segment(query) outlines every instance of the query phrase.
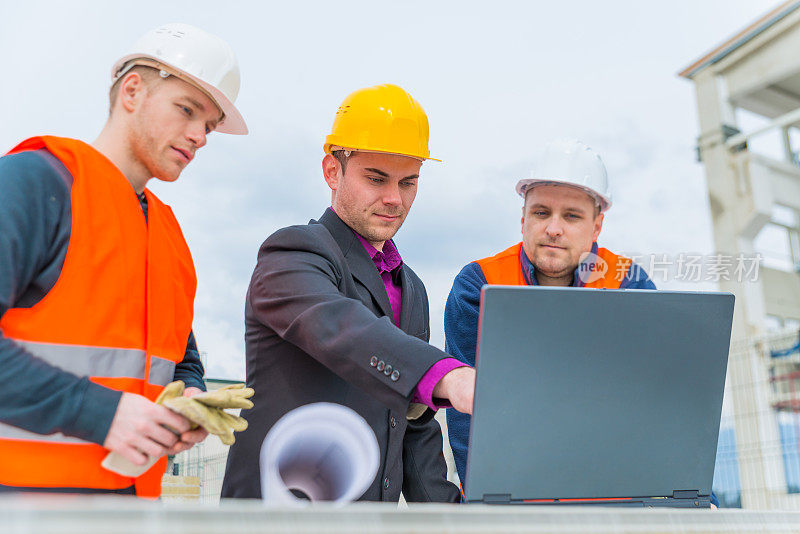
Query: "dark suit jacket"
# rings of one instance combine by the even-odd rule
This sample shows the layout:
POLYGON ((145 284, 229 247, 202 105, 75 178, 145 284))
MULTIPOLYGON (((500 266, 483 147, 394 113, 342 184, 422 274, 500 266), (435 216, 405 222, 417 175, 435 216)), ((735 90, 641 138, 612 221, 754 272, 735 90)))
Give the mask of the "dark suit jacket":
POLYGON ((429 408, 419 419, 407 421, 406 416, 415 387, 427 370, 447 354, 429 344, 429 316, 427 295, 420 279, 404 264, 399 271, 402 288, 400 329, 393 324, 390 305, 385 287, 375 265, 351 229, 329 208, 317 222, 284 228, 274 233, 262 244, 246 300, 245 321, 247 385, 255 389, 254 408, 241 414, 249 421, 249 429, 238 435, 229 455, 221 497, 260 498, 259 450, 267 432, 285 414, 296 407, 315 402, 333 402, 352 408, 364 418, 376 434, 382 458, 377 476, 361 500, 398 501, 401 490, 408 501, 456 502, 460 496, 457 487, 447 481, 440 427, 429 408), (388 375, 370 363, 373 356, 393 369, 388 375))

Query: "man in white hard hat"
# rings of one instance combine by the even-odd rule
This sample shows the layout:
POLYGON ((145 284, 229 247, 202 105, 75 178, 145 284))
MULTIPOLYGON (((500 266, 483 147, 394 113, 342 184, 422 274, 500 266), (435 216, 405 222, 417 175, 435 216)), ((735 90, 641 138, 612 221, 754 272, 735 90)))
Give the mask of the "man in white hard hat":
MULTIPOLYGON (((446 303, 445 320, 446 351, 467 364, 475 365, 480 291, 484 284, 562 286, 623 289, 656 289, 643 269, 628 259, 598 247, 597 240, 601 231, 605 212, 611 205, 606 169, 600 158, 591 148, 577 141, 553 141, 546 146, 538 171, 532 178, 519 180, 515 190, 524 200, 521 222, 522 241, 493 256, 472 262, 465 266, 456 277, 446 303)), ((448 433, 460 479, 464 482, 469 435, 470 416, 453 410, 447 410, 448 433)))
POLYGON ((151 178, 174 182, 206 141, 210 131, 247 134, 244 121, 234 105, 239 86, 239 71, 234 53, 222 39, 186 24, 168 24, 145 34, 113 67, 110 118, 92 145, 73 139, 44 136, 25 140, 0 159, 0 362, 0 491, 33 491, 134 494, 144 497, 158 497, 167 455, 185 450, 206 437, 205 430, 190 430, 189 420, 153 402, 169 381, 184 380, 189 396, 204 390, 203 371, 191 327, 196 280, 191 256, 173 212, 145 187, 151 178), (154 466, 138 477, 121 476, 100 466, 111 450, 139 466, 160 457, 154 466))

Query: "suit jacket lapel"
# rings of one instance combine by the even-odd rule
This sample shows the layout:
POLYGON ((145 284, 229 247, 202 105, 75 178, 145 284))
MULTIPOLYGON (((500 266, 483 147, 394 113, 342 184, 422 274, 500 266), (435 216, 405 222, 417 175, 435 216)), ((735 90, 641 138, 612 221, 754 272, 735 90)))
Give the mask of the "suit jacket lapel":
POLYGON ((329 231, 341 249, 347 262, 353 277, 366 287, 384 315, 393 317, 391 307, 386 289, 373 261, 356 237, 354 231, 341 220, 329 207, 319 220, 329 231))
POLYGON ((400 328, 404 331, 408 333, 412 316, 412 310, 414 299, 414 288, 408 273, 405 267, 401 266, 400 270, 401 280, 402 296, 401 303, 400 328))

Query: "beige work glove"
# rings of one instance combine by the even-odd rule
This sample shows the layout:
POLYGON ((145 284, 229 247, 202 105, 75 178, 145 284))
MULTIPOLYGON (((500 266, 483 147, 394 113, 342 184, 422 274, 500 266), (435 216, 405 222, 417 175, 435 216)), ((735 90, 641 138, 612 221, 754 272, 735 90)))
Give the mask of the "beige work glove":
MULTIPOLYGON (((154 403, 165 406, 189 419, 196 426, 201 426, 209 432, 218 436, 224 445, 232 445, 235 440, 233 432, 246 430, 248 424, 245 419, 224 412, 224 408, 249 408, 253 406, 253 402, 246 400, 254 394, 253 388, 245 388, 243 384, 231 385, 214 392, 199 394, 192 397, 182 397, 186 385, 181 381, 174 381, 166 386, 154 403), (207 404, 193 400, 202 396, 212 399, 207 404), (228 390, 235 391, 235 394, 223 393, 228 390)), ((110 452, 101 463, 102 467, 124 476, 138 477, 155 464, 158 458, 151 458, 143 467, 132 463, 116 452, 110 452)))
POLYGON ((244 431, 248 425, 247 421, 241 417, 224 412, 224 408, 252 408, 253 404, 248 398, 254 394, 254 390, 250 388, 245 388, 243 383, 227 386, 216 391, 199 394, 192 397, 183 397, 184 384, 180 380, 168 385, 155 402, 161 404, 182 415, 198 426, 219 437, 223 444, 230 445, 235 442, 234 431, 244 431))
POLYGON ((207 406, 225 409, 233 409, 238 408, 245 409, 249 409, 253 407, 253 402, 248 399, 254 395, 254 390, 251 388, 246 388, 244 384, 240 383, 226 386, 215 391, 202 393, 191 398, 207 406))

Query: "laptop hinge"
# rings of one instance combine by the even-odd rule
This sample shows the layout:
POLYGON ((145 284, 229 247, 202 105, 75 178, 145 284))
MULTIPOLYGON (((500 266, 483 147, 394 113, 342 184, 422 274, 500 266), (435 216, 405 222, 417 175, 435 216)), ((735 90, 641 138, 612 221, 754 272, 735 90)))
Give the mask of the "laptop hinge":
POLYGON ((511 500, 511 494, 484 494, 481 502, 488 504, 509 504, 511 500))
POLYGON ((699 490, 674 490, 672 497, 676 499, 697 499, 699 495, 699 490))

